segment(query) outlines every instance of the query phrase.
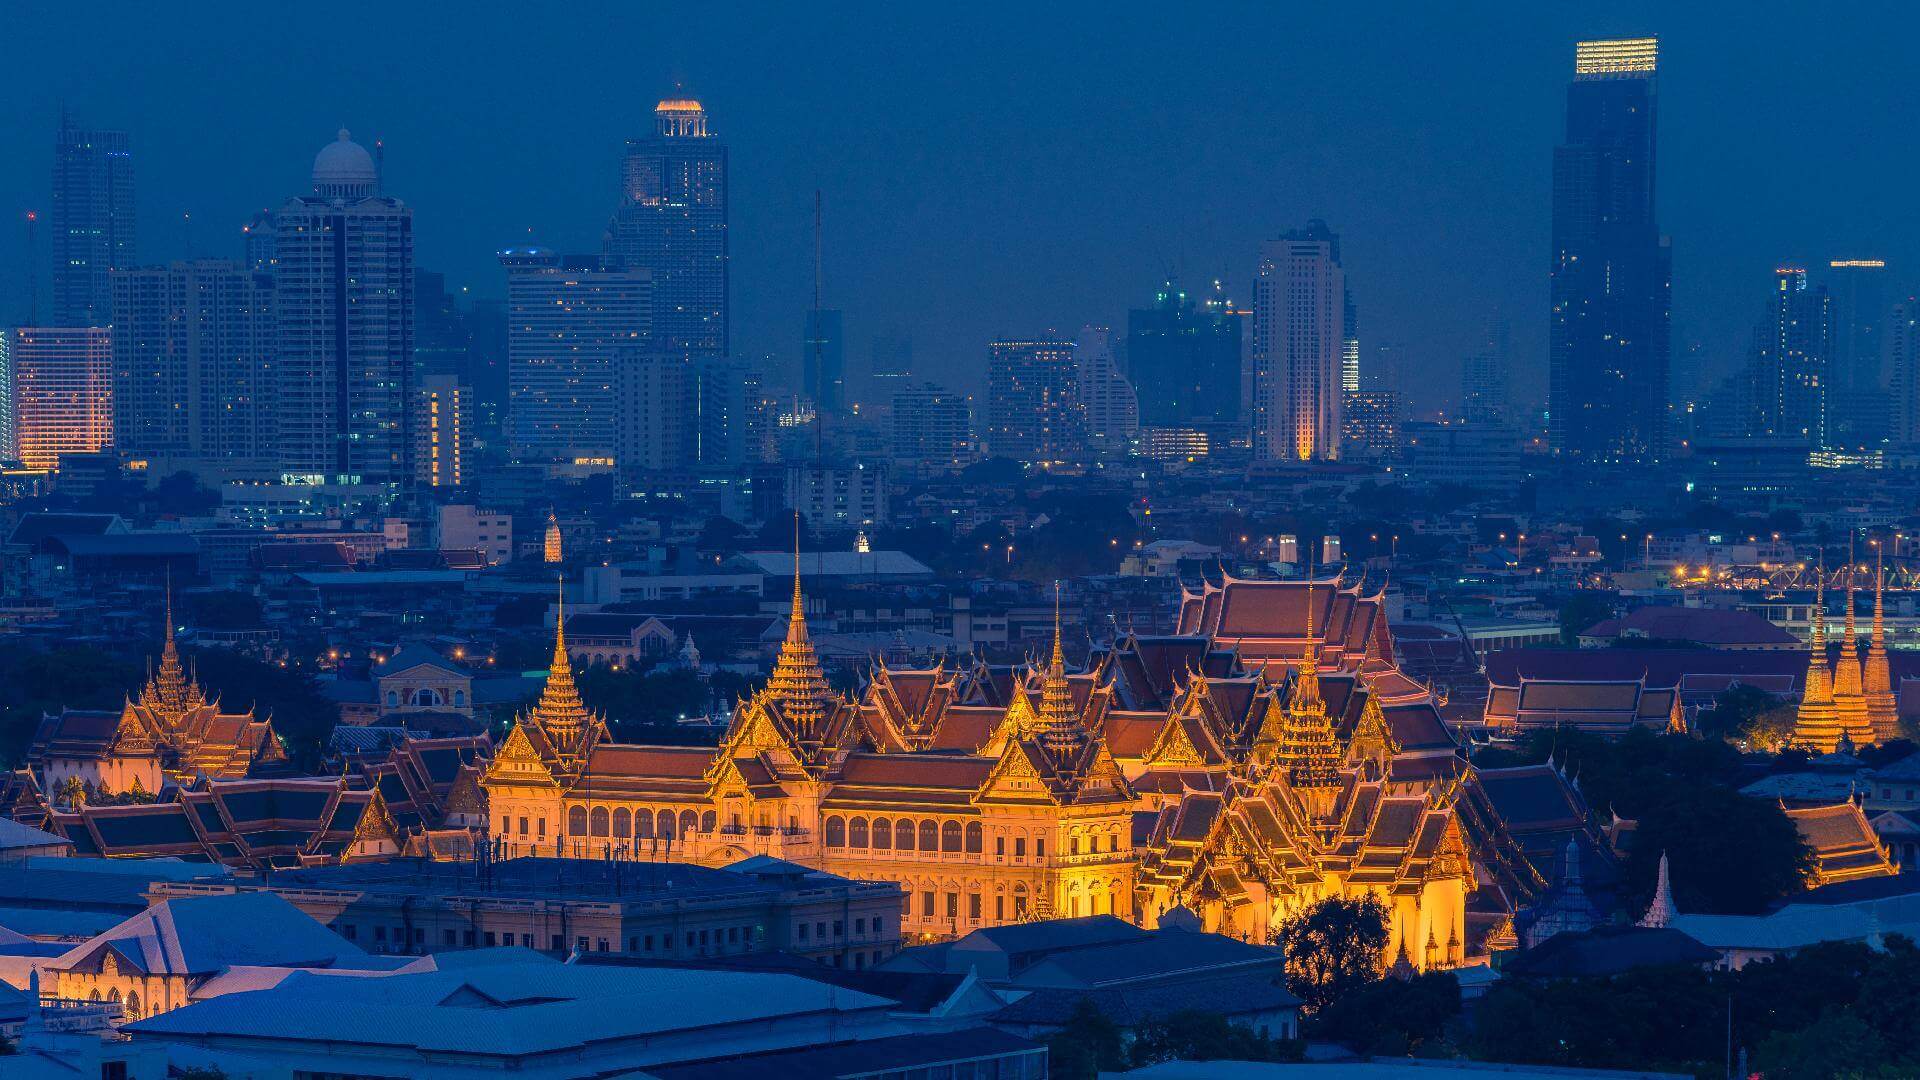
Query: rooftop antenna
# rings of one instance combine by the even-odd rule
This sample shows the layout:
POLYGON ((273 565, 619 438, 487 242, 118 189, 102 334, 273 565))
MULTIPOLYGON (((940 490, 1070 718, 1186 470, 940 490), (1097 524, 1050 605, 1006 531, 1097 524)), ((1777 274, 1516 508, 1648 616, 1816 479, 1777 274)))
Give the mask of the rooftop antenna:
POLYGON ((38 325, 37 308, 38 292, 37 235, 38 211, 29 209, 25 215, 27 257, 28 325, 38 325))
POLYGON ((814 380, 811 389, 814 398, 815 418, 816 464, 824 464, 824 431, 827 410, 824 403, 823 334, 824 325, 821 311, 823 266, 823 199, 821 190, 816 188, 814 204, 814 249, 813 330, 811 345, 814 355, 814 380))
POLYGON ((384 139, 375 139, 374 157, 376 169, 375 184, 375 194, 384 194, 384 139))

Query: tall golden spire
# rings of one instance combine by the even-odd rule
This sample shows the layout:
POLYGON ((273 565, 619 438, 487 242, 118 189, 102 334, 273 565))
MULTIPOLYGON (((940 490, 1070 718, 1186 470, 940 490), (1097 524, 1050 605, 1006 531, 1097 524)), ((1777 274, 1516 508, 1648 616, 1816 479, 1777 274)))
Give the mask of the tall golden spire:
POLYGON ((539 701, 523 718, 540 729, 564 766, 571 768, 583 759, 595 736, 603 732, 604 722, 584 706, 574 679, 564 636, 564 583, 561 583, 557 608, 554 650, 548 676, 539 701))
POLYGON ((1065 671, 1061 611, 1061 586, 1056 580, 1054 635, 1051 657, 1043 681, 1039 728, 1042 741, 1050 750, 1065 751, 1078 744, 1080 732, 1073 716, 1071 689, 1065 671))
POLYGON ((1793 742, 1822 753, 1831 752, 1837 748, 1840 734, 1828 661, 1825 632, 1826 614, 1824 595, 1825 573, 1823 564, 1817 571, 1816 597, 1811 613, 1810 655, 1807 675, 1793 733, 1793 742))
POLYGON ((165 622, 163 648, 157 671, 153 672, 148 683, 141 691, 138 703, 148 709, 168 728, 178 728, 184 721, 187 715, 205 704, 204 696, 199 687, 188 677, 180 658, 175 638, 170 579, 169 575, 164 611, 165 622))
POLYGON ((1844 630, 1833 682, 1833 694, 1836 722, 1840 730, 1856 748, 1871 745, 1875 740, 1871 725, 1867 717, 1867 706, 1862 684, 1863 674, 1857 649, 1856 606, 1856 565, 1854 561, 1854 549, 1850 538, 1849 555, 1846 572, 1844 630))
POLYGON ((767 692, 782 703, 782 713, 797 735, 804 738, 815 735, 826 714, 830 690, 807 631, 802 590, 798 516, 796 511, 792 610, 787 631, 776 664, 767 684, 767 692))
POLYGON ((1276 762, 1284 771, 1290 785, 1301 793, 1311 811, 1318 815, 1330 809, 1332 795, 1338 788, 1342 758, 1333 726, 1320 693, 1317 669, 1317 643, 1313 631, 1314 580, 1310 562, 1307 595, 1307 645, 1296 672, 1276 762))
POLYGON ((1873 617, 1870 641, 1863 665, 1863 691, 1865 695, 1868 721, 1876 742, 1883 743, 1899 737, 1897 703, 1891 680, 1889 660, 1885 644, 1883 548, 1876 542, 1876 574, 1873 617))

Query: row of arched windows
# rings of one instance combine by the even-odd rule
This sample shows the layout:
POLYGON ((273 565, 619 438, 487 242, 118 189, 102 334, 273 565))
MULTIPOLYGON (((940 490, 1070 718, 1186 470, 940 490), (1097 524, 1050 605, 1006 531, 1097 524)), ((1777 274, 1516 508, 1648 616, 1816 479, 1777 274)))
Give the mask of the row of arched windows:
POLYGON ((880 850, 963 852, 977 854, 983 852, 984 832, 980 822, 945 821, 878 818, 853 816, 848 819, 834 814, 825 820, 824 841, 826 847, 880 850))
POLYGON ((576 805, 568 809, 567 835, 644 839, 678 839, 697 831, 712 832, 716 825, 716 813, 712 810, 700 812, 690 809, 680 810, 677 816, 673 810, 662 809, 652 813, 645 809, 634 812, 624 807, 608 808, 604 806, 589 808, 576 805))

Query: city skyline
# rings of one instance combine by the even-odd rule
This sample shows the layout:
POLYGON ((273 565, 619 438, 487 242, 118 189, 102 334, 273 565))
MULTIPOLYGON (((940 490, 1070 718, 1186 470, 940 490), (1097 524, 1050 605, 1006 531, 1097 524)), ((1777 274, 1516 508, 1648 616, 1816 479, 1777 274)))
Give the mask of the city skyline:
MULTIPOLYGON (((401 65, 409 17, 333 77, 316 78, 315 57, 236 58, 235 79, 272 82, 274 110, 182 85, 163 115, 132 92, 150 44, 223 42, 218 10, 150 23, 134 15, 104 34, 98 55, 56 71, 24 57, 21 106, 7 122, 29 160, 0 191, 11 216, 46 207, 48 137, 63 99, 84 127, 130 132, 140 174, 141 262, 235 255, 245 217, 299 189, 299 164, 328 132, 343 125, 385 142, 387 175, 419 213, 419 261, 482 296, 503 293, 493 253, 528 240, 571 253, 595 251, 606 222, 606 185, 627 140, 647 133, 653 103, 681 89, 704 102, 733 154, 735 353, 797 360, 794 327, 811 300, 811 188, 821 187, 836 210, 827 256, 832 306, 846 310, 848 356, 864 358, 875 338, 910 337, 924 375, 978 389, 983 341, 1122 321, 1171 270, 1191 290, 1223 277, 1235 302, 1247 304, 1257 245, 1314 216, 1341 234, 1369 355, 1375 342, 1410 342, 1410 393, 1421 408, 1450 404, 1479 329, 1495 308, 1512 323, 1517 400, 1544 399, 1547 176, 1575 40, 1658 31, 1663 53, 1661 228, 1675 237, 1675 352, 1697 340, 1715 377, 1738 365, 1752 324, 1751 281, 1781 262, 1885 257, 1900 285, 1917 238, 1896 209, 1898 162, 1825 174, 1813 197, 1758 166, 1787 152, 1845 160, 1877 142, 1851 116, 1906 97, 1884 38, 1864 26, 1731 27, 1645 8, 1585 19, 1511 11, 1462 20, 1412 14, 1382 33, 1335 32, 1323 57, 1300 56, 1283 71, 1254 65, 1257 49, 1317 31, 1308 14, 1248 17, 1244 42, 1118 14, 1107 25, 1076 18, 1066 32, 1124 68, 1185 66, 1183 80, 1088 78, 1081 61, 1039 70, 1023 48, 994 49, 978 71, 892 60, 826 76, 791 62, 786 46, 825 55, 913 32, 915 15, 892 13, 853 23, 815 16, 780 33, 769 17, 723 52, 674 27, 627 59, 616 95, 574 76, 516 82, 516 95, 445 96, 462 76, 432 56, 401 65), (1844 51, 1856 77, 1825 88, 1817 106, 1756 78, 1740 57, 1770 56, 1786 63, 1844 51), (1498 72, 1454 67, 1416 80, 1405 61, 1482 40, 1511 65, 1498 72), (968 184, 987 152, 1040 167, 994 170, 995 185, 968 184), (1337 56, 1370 77, 1321 86, 1337 56), (1219 64, 1184 63, 1211 48, 1219 64)), ((627 34, 582 34, 580 20, 563 16, 514 43, 521 62, 557 64, 571 47, 591 56, 627 34)), ((16 270, 26 230, 17 224, 0 235, 8 310, 22 310, 26 289, 16 270)), ((481 9, 470 27, 435 30, 476 36, 476 60, 503 60, 481 9)), ((1047 39, 1052 17, 1034 16, 1017 28, 1047 39)), ((632 25, 620 14, 594 13, 611 32, 632 25)), ((48 255, 44 213, 37 264, 48 255)))

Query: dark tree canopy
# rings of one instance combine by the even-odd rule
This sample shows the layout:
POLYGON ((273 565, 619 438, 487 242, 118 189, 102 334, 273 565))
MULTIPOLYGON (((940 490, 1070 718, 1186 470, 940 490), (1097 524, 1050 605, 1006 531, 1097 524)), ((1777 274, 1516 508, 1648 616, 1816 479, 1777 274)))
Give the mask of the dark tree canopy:
POLYGON ((1370 894, 1355 898, 1329 897, 1283 922, 1274 938, 1285 955, 1288 986, 1309 1013, 1318 1013, 1343 996, 1380 979, 1388 935, 1388 913, 1383 902, 1370 894))

